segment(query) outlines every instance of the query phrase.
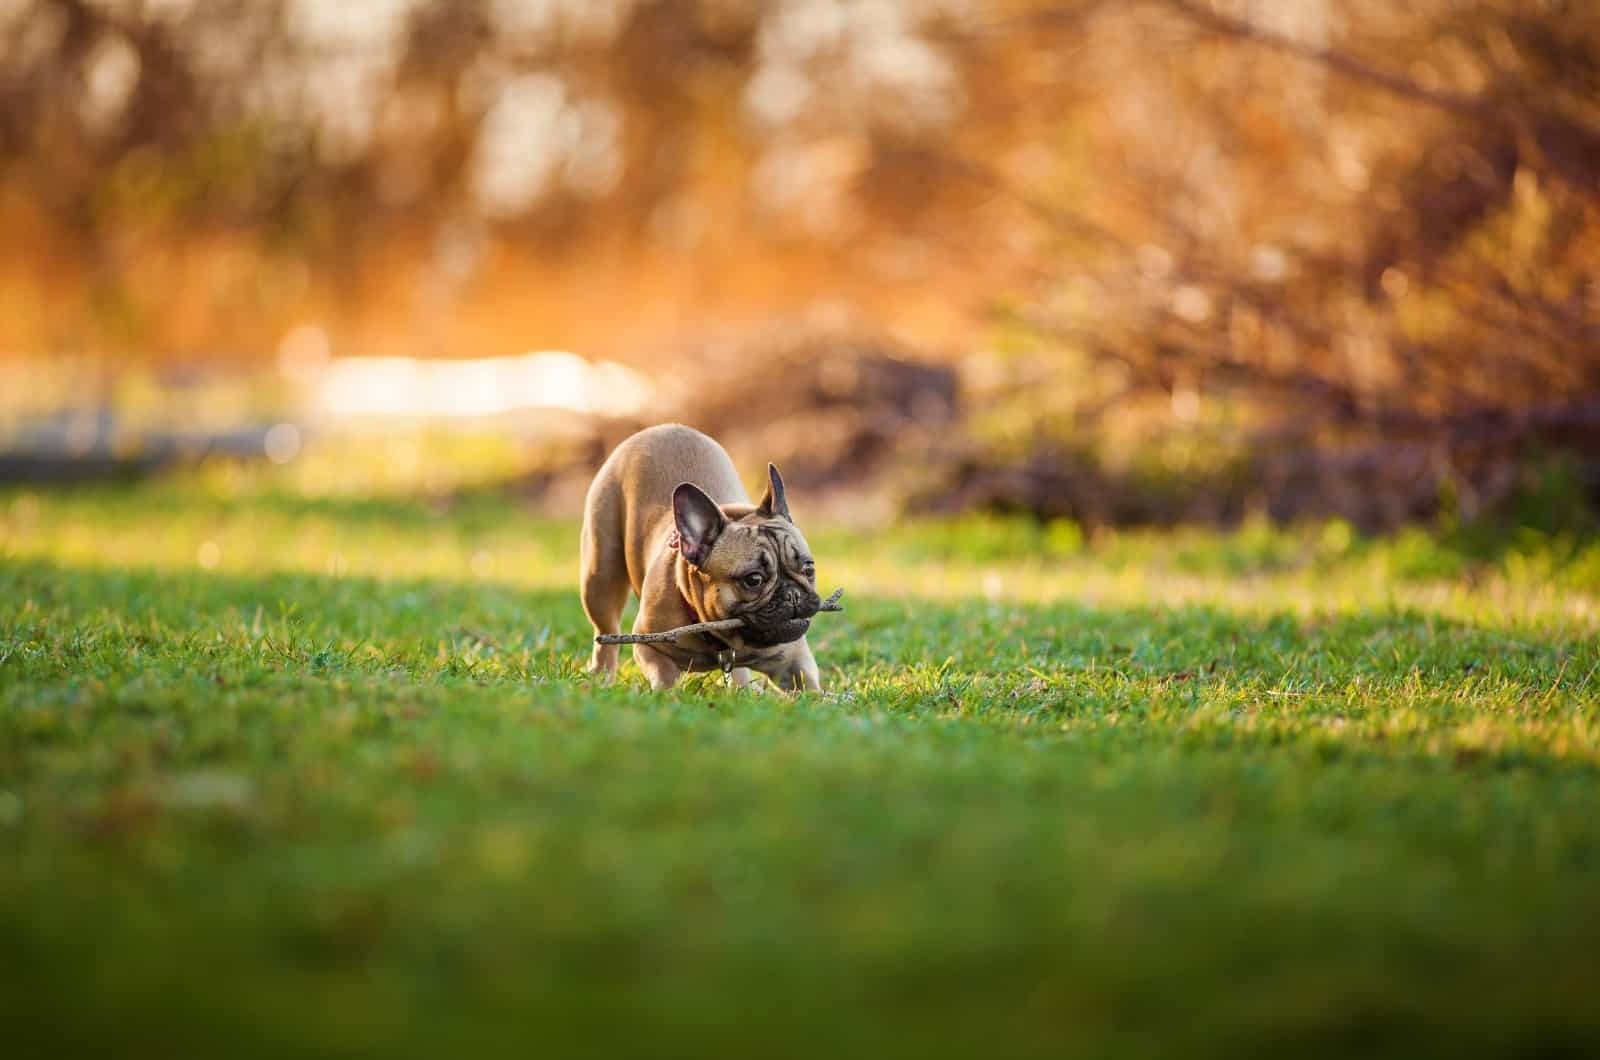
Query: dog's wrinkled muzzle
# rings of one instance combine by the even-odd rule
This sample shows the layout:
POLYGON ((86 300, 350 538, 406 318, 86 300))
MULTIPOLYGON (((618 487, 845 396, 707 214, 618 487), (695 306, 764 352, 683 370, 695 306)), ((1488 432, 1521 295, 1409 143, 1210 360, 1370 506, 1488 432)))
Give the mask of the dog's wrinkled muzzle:
POLYGON ((807 586, 791 582, 778 588, 762 606, 743 615, 747 630, 743 635, 746 641, 761 646, 773 646, 797 640, 807 632, 811 618, 816 615, 821 605, 821 598, 807 586))
POLYGON ((782 594, 783 602, 789 607, 792 618, 808 620, 818 612, 822 600, 813 590, 801 585, 791 583, 783 587, 782 594))

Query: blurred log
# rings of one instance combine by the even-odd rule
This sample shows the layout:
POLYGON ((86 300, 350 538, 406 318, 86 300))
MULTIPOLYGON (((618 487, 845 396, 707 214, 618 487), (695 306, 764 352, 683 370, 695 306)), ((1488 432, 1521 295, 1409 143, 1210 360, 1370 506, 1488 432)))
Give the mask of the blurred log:
POLYGON ((145 431, 129 437, 121 437, 109 410, 100 410, 85 422, 79 417, 62 418, 27 428, 0 450, 0 483, 69 484, 121 478, 135 478, 194 464, 211 457, 252 460, 265 458, 269 426, 250 426, 228 431, 145 431), (79 419, 75 426, 66 419, 79 419))
POLYGON ((873 486, 911 460, 921 460, 946 437, 960 432, 961 408, 956 374, 952 366, 919 360, 891 340, 845 329, 792 324, 768 329, 739 341, 698 349, 669 363, 694 367, 659 380, 670 395, 645 418, 596 422, 584 437, 552 448, 518 487, 556 507, 571 506, 609 451, 630 433, 653 422, 680 421, 714 436, 740 461, 754 465, 777 462, 791 488, 814 492, 873 486))

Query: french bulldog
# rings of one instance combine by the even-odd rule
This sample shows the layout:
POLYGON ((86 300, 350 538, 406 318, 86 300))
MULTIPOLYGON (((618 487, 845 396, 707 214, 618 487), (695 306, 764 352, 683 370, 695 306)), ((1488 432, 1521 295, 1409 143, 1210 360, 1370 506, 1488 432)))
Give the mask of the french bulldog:
MULTIPOLYGON (((640 598, 635 633, 660 632, 699 622, 742 617, 745 625, 735 630, 689 635, 677 641, 632 645, 637 662, 655 690, 671 688, 685 672, 724 669, 737 687, 751 684, 755 670, 784 690, 821 691, 818 668, 804 635, 820 606, 812 551, 791 516, 780 471, 769 463, 767 488, 759 504, 751 504, 727 452, 709 436, 683 425, 667 424, 644 429, 622 442, 602 465, 587 493, 581 538, 580 597, 596 634, 617 633, 630 588, 640 598)), ((616 675, 619 645, 595 645, 588 670, 609 681, 616 675)))

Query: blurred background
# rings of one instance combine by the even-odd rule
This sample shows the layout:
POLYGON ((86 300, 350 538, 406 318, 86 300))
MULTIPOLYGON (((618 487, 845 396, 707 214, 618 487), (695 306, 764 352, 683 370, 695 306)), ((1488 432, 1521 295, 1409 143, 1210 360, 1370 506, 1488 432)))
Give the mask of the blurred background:
POLYGON ((412 492, 445 500, 471 489, 508 490, 554 512, 572 511, 607 448, 642 423, 679 418, 717 435, 747 470, 776 459, 807 510, 870 523, 908 513, 1021 512, 1093 526, 1338 518, 1361 530, 1513 519, 1559 527, 1585 522, 1600 491, 1600 4, 1576 0, 550 0, 0 0, 0 481, 59 482, 150 474, 207 461, 260 463, 305 492, 412 492))

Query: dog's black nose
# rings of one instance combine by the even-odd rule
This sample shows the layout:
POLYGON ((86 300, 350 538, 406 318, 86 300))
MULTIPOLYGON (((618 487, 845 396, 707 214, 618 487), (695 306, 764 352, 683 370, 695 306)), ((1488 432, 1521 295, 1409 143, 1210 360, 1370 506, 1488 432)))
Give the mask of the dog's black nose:
POLYGON ((792 583, 785 587, 784 600, 791 612, 792 616, 797 619, 808 619, 817 613, 821 604, 820 597, 808 587, 792 583))

